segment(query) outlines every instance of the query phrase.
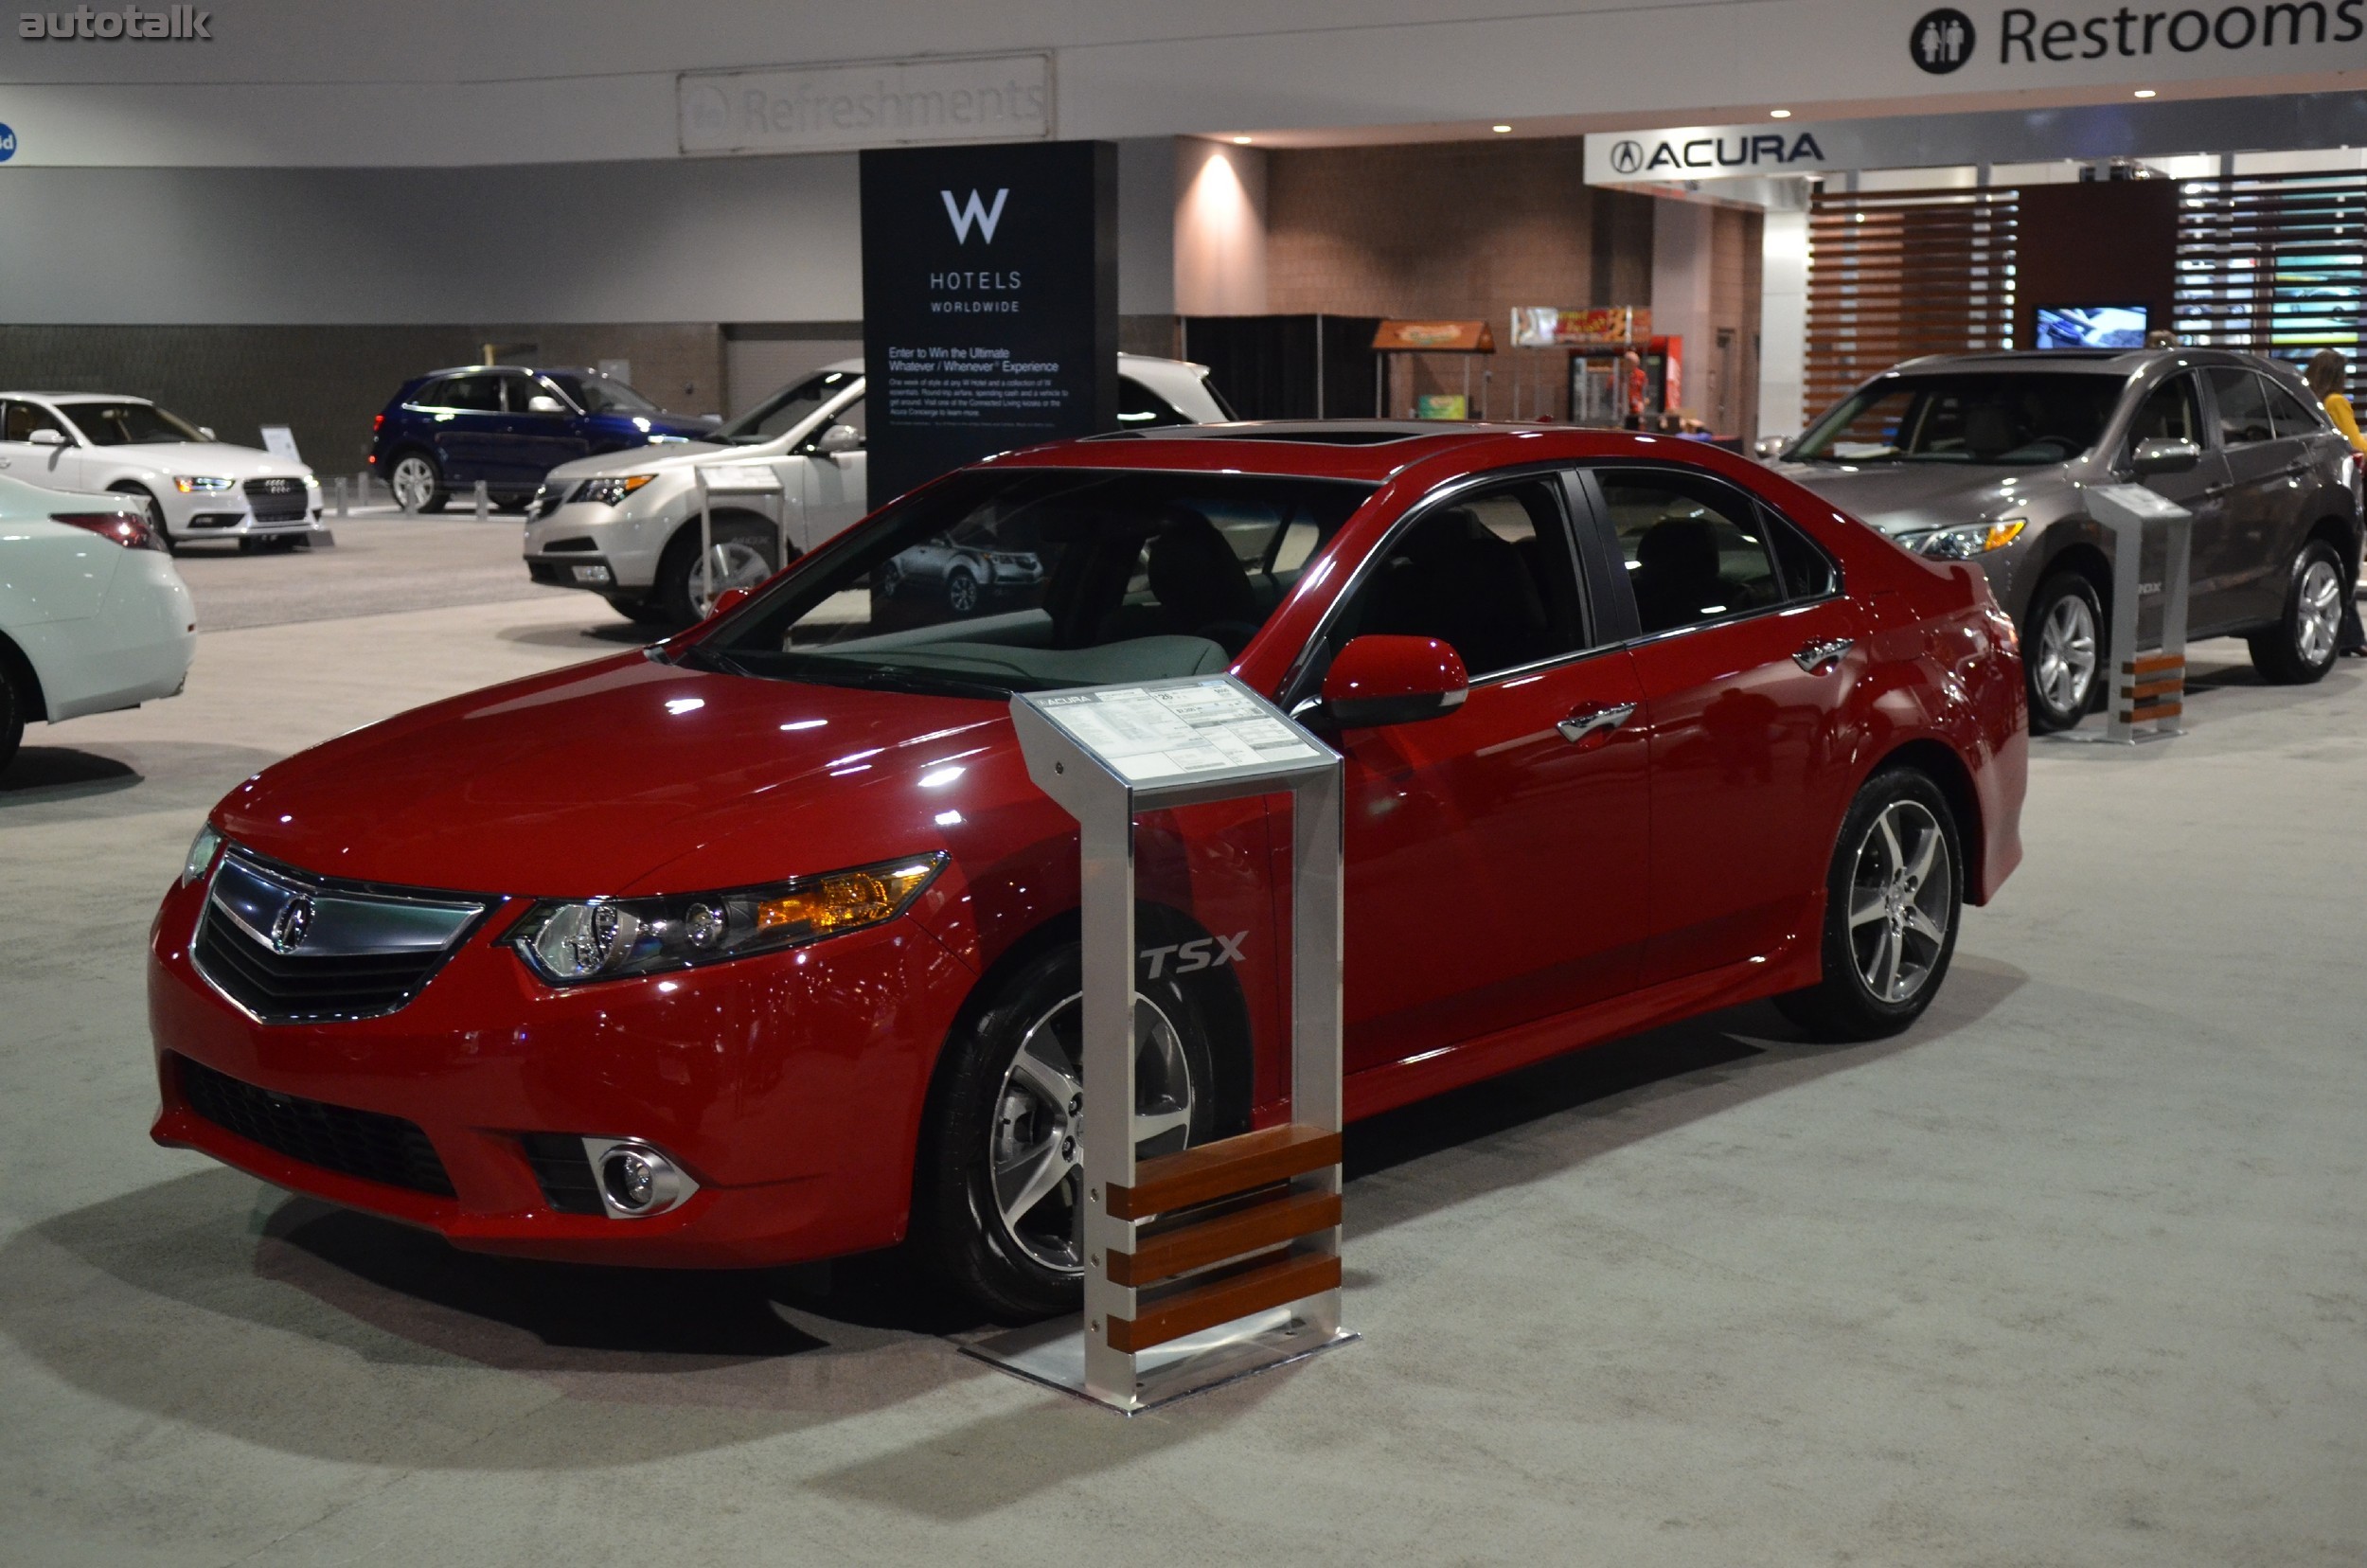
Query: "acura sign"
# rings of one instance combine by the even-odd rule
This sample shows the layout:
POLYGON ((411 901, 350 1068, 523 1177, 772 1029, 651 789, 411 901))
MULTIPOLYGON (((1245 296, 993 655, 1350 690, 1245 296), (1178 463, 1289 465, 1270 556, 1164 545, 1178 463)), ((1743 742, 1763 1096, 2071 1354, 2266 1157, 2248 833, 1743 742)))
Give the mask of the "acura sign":
POLYGON ((1584 162, 1589 184, 1681 182, 1706 179, 1809 173, 1834 167, 1813 128, 1771 132, 1754 127, 1697 127, 1611 136, 1588 135, 1584 162))

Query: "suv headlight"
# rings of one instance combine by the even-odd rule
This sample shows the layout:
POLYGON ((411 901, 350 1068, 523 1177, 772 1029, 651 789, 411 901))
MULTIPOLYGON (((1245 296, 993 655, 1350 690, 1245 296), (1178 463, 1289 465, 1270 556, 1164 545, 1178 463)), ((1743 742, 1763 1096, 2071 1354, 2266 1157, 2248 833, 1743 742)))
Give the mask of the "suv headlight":
POLYGON ((183 493, 218 493, 227 491, 235 488, 235 480, 226 477, 209 476, 176 476, 173 482, 177 490, 183 493))
POLYGON ((538 976, 555 987, 647 974, 745 957, 883 923, 902 914, 943 866, 946 857, 939 852, 825 875, 723 892, 652 898, 542 901, 527 913, 508 940, 538 976))
POLYGON ((1967 560, 2010 544, 2027 526, 2026 519, 2016 517, 1990 523, 1965 525, 1940 528, 1911 541, 1909 547, 1928 557, 1949 560, 1967 560))
POLYGON ((612 506, 618 505, 629 495, 653 480, 657 476, 651 472, 633 475, 587 479, 578 484, 573 493, 572 500, 577 503, 594 503, 612 506))

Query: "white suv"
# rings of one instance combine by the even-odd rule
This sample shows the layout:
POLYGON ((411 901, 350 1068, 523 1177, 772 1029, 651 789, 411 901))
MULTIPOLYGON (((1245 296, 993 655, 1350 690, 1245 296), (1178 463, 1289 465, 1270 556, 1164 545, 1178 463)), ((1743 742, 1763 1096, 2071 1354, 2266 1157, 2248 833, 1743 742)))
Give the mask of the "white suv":
POLYGON ((113 395, 0 392, 0 475, 59 490, 118 492, 140 502, 168 551, 176 543, 205 539, 268 540, 283 545, 307 538, 319 525, 322 490, 308 467, 255 449, 219 442, 210 430, 195 426, 145 399, 113 395))
MULTIPOLYGON (((849 359, 779 391, 716 432, 714 440, 632 450, 573 461, 551 471, 534 501, 525 533, 524 557, 534 581, 599 592, 628 618, 661 625, 683 625, 703 617, 715 597, 733 587, 752 587, 867 513, 863 362, 849 359), (707 474, 713 546, 708 573, 699 573, 699 471, 707 474)), ((1214 422, 1234 417, 1207 382, 1207 367, 1175 360, 1120 354, 1120 428, 1214 422)))

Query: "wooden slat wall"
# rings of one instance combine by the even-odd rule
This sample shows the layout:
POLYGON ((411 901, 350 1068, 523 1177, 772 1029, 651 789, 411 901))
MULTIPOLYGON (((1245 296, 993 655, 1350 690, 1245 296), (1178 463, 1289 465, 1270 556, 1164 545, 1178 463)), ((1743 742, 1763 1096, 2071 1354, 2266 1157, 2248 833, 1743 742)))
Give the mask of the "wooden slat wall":
POLYGON ((1810 211, 1805 394, 1811 416, 1828 407, 1866 377, 1916 355, 2012 347, 2017 190, 1993 188, 1816 194, 1810 211))
POLYGON ((2363 383, 2358 360, 2367 336, 2367 171, 2231 177, 2180 183, 2176 330, 2189 346, 2236 348, 2302 362, 2322 347, 2335 347, 2351 361, 2353 397, 2363 383))

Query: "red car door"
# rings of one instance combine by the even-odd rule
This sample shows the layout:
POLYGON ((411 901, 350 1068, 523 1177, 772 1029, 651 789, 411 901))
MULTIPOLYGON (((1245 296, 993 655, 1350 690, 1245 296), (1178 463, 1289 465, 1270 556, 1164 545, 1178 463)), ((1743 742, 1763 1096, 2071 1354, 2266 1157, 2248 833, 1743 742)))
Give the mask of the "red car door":
POLYGON ((1643 951, 1647 763, 1637 717, 1642 698, 1631 657, 1583 611, 1561 474, 1545 472, 1468 490, 1430 508, 1387 543, 1344 607, 1332 646, 1362 633, 1435 636, 1457 648, 1472 679, 1468 700, 1455 712, 1422 722, 1345 730, 1345 1060, 1351 1073, 1400 1060, 1632 989, 1643 951))
POLYGON ((1651 771, 1650 899, 1642 984, 1656 984, 1756 957, 1812 929, 1851 777, 1845 709, 1867 657, 1858 608, 1840 594, 1837 569, 1805 536, 1728 482, 1687 470, 1607 466, 1592 471, 1589 487, 1606 550, 1615 549, 1635 605, 1639 634, 1630 647, 1643 694, 1651 771))

